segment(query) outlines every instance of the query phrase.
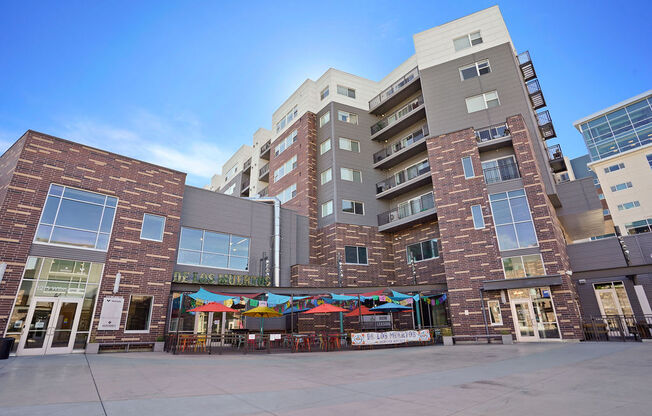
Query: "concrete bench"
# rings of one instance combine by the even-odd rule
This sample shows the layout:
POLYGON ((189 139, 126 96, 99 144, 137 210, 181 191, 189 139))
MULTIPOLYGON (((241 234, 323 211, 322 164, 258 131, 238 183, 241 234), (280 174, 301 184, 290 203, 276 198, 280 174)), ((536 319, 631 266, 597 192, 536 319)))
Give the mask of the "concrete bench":
POLYGON ((135 347, 142 347, 146 346, 151 347, 152 351, 163 351, 163 342, 103 342, 101 343, 91 343, 87 344, 85 353, 90 354, 96 354, 100 352, 129 352, 130 348, 135 347))
POLYGON ((513 340, 511 334, 507 335, 493 334, 495 335, 483 335, 462 335, 444 336, 443 339, 444 345, 454 345, 458 341, 472 341, 479 344, 479 340, 484 340, 488 343, 492 343, 492 340, 500 340, 504 344, 513 344, 513 340))

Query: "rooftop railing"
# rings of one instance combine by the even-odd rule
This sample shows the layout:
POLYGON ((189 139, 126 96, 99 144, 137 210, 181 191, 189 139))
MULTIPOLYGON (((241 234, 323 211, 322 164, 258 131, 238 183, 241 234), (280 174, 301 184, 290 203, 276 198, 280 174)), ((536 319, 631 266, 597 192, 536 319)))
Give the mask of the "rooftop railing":
POLYGON ((395 82, 389 87, 384 90, 378 95, 369 101, 369 108, 372 109, 376 107, 388 99, 403 88, 407 84, 417 77, 419 74, 418 68, 415 68, 395 82))
POLYGON ((423 96, 419 96, 419 97, 413 100, 389 116, 385 118, 377 123, 371 126, 371 134, 373 135, 378 132, 398 122, 424 103, 423 96))

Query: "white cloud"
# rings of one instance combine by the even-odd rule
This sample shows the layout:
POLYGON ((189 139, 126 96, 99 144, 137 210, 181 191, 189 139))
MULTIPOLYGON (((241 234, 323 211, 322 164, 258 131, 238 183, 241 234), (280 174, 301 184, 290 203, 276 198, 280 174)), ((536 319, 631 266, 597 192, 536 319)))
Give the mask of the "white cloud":
POLYGON ((188 173, 188 183, 197 186, 202 186, 210 182, 209 178, 219 170, 230 154, 210 141, 202 132, 199 120, 193 114, 180 114, 164 118, 146 111, 140 110, 134 111, 121 127, 101 121, 83 118, 69 120, 62 122, 63 128, 54 135, 127 156, 188 173))

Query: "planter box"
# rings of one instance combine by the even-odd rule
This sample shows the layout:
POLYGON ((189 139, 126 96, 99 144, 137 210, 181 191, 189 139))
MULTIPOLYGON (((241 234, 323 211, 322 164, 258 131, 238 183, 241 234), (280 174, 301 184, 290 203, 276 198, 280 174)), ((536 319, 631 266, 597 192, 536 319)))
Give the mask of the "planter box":
POLYGON ((85 352, 87 354, 98 354, 100 344, 98 343, 89 343, 86 345, 85 352))
POLYGON ((446 346, 450 346, 454 345, 453 338, 452 336, 443 336, 443 344, 446 346))
POLYGON ((153 352, 163 352, 164 350, 164 342, 156 342, 154 343, 153 352))
POLYGON ((509 345, 513 344, 513 339, 511 334, 507 335, 501 335, 502 339, 502 343, 505 345, 509 345))

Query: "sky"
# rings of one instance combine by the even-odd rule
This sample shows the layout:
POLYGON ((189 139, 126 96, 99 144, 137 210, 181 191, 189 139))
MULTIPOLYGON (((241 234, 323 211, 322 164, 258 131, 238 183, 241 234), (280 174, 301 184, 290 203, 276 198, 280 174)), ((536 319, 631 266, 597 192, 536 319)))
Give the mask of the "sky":
MULTIPOLYGON (((69 0, 64 2, 3 1, 0 5, 0 154, 29 128, 186 172, 189 185, 202 186, 242 144, 251 144, 253 133, 260 127, 271 128, 272 113, 307 78, 316 79, 331 67, 378 81, 415 52, 411 35, 496 4, 488 1, 395 1, 261 2, 257 1, 217 2, 128 1, 94 2, 69 0)), ((517 51, 530 51, 558 136, 564 153, 571 158, 587 153, 580 135, 572 125, 573 121, 652 88, 652 5, 647 1, 568 1, 498 2, 517 51)))

